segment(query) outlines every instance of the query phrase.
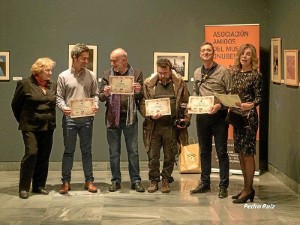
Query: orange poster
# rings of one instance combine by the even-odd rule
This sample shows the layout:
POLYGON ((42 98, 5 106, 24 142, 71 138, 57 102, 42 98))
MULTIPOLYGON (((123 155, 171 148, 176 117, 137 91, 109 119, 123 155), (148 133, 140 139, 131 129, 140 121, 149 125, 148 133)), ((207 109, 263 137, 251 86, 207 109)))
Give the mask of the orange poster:
POLYGON ((237 50, 243 44, 249 43, 255 46, 259 59, 259 48, 260 44, 259 33, 259 24, 251 24, 247 25, 205 25, 205 41, 211 42, 214 46, 215 50, 215 54, 214 59, 217 63, 221 64, 229 69, 229 66, 233 64, 237 50))
MULTIPOLYGON (((238 48, 243 44, 249 43, 255 46, 257 53, 259 59, 260 57, 260 29, 259 24, 236 24, 232 25, 205 25, 205 41, 213 44, 215 50, 214 61, 228 68, 233 65, 238 48)), ((229 156, 230 166, 231 173, 241 173, 239 163, 238 155, 234 153, 233 142, 233 129, 231 124, 229 128, 228 141, 228 152, 229 156)), ((213 159, 212 161, 213 171, 218 171, 218 159, 215 151, 213 151, 213 159)), ((255 158, 256 162, 259 162, 259 130, 257 134, 256 153, 255 158)), ((255 174, 258 175, 259 173, 259 163, 256 163, 255 174)))

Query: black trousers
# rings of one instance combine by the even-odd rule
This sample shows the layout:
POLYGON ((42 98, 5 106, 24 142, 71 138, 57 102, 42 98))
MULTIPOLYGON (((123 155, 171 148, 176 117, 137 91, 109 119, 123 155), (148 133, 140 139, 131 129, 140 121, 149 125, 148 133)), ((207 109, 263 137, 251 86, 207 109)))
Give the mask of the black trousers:
POLYGON ((227 149, 228 129, 228 125, 225 120, 227 114, 227 110, 221 110, 214 114, 199 114, 196 119, 197 125, 197 132, 200 150, 201 150, 201 181, 206 185, 210 185, 211 164, 212 152, 212 139, 214 136, 214 140, 217 154, 219 163, 220 175, 220 181, 219 186, 228 187, 229 183, 229 159, 227 149))
POLYGON ((53 139, 53 129, 48 131, 42 131, 36 132, 22 131, 23 139, 25 147, 25 153, 22 159, 20 168, 20 172, 19 191, 23 190, 28 191, 30 190, 31 180, 32 182, 32 189, 36 189, 40 187, 45 187, 46 182, 48 174, 49 160, 50 155, 52 147, 53 139))

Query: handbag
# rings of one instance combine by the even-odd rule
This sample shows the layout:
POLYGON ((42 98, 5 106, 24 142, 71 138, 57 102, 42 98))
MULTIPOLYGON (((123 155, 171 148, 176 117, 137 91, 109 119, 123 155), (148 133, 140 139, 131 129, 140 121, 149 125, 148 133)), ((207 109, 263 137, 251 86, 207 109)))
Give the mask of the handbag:
MULTIPOLYGON (((181 145, 181 152, 179 156, 179 171, 181 174, 188 173, 199 173, 201 172, 200 155, 199 144, 194 142, 193 140, 193 144, 191 144, 184 146, 181 145)), ((194 141, 194 137, 189 139, 193 139, 194 141)))
POLYGON ((232 109, 234 110, 230 110, 227 115, 225 121, 230 124, 234 127, 238 129, 242 129, 248 127, 249 125, 248 119, 249 115, 249 113, 247 114, 243 113, 243 112, 236 109, 232 109))

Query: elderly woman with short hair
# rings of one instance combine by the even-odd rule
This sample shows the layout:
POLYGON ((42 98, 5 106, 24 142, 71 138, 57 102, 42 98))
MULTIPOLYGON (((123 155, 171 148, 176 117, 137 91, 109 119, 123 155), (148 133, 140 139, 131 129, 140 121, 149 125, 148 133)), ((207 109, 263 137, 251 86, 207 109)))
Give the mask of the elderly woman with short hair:
POLYGON ((26 200, 29 196, 30 185, 32 181, 32 192, 34 193, 47 195, 49 193, 45 188, 48 173, 49 159, 52 147, 53 139, 53 133, 56 126, 55 110, 56 104, 56 84, 51 81, 50 80, 55 62, 49 58, 38 58, 31 67, 31 76, 18 82, 11 105, 15 117, 19 125, 19 130, 21 130, 25 147, 25 153, 22 159, 20 168, 19 197, 26 200))

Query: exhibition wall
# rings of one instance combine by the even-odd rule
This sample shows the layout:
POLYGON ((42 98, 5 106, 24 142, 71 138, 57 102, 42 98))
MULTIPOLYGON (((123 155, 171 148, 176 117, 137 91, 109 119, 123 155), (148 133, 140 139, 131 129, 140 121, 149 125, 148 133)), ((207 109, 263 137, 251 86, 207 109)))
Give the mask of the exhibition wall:
MULTIPOLYGON (((269 101, 269 125, 268 162, 277 169, 293 180, 298 184, 298 192, 299 194, 300 174, 300 108, 299 100, 300 94, 300 87, 292 86, 288 86, 282 83, 281 84, 270 82, 269 101)), ((295 49, 299 50, 300 42, 300 33, 297 22, 299 17, 300 9, 300 2, 296 0, 283 1, 277 0, 275 1, 270 1, 270 5, 269 30, 270 38, 282 38, 282 66, 281 73, 283 82, 284 76, 284 70, 283 51, 289 49, 295 49)))
MULTIPOLYGON (((296 146, 299 150, 299 107, 295 112, 296 99, 299 94, 299 88, 290 88, 283 84, 275 85, 269 81, 269 67, 270 37, 283 37, 283 48, 297 48, 300 42, 296 27, 297 15, 300 7, 297 0, 282 1, 240 0, 104 0, 89 0, 85 1, 75 0, 43 0, 39 1, 31 0, 2 0, 0 8, 0 52, 10 51, 10 81, 0 81, 1 97, 0 123, 1 155, 0 162, 15 162, 20 161, 24 150, 21 134, 17 129, 17 124, 11 111, 10 104, 16 84, 14 77, 28 78, 31 64, 39 57, 48 56, 55 60, 57 64, 53 71, 53 80, 57 79, 58 74, 68 68, 68 45, 80 42, 98 46, 98 77, 102 78, 102 71, 110 67, 109 54, 115 48, 121 47, 127 50, 130 64, 143 70, 145 78, 153 72, 153 52, 166 52, 189 53, 188 88, 192 91, 192 79, 194 70, 201 65, 198 54, 200 45, 204 40, 204 26, 219 24, 260 24, 261 40, 261 68, 265 81, 264 105, 262 106, 261 146, 262 161, 267 160, 289 177, 299 183, 299 175, 294 172, 299 166, 290 161, 293 155, 297 156, 296 146)), ((95 119, 93 143, 93 157, 95 161, 108 161, 108 149, 104 121, 105 108, 103 102, 95 119)), ((51 157, 51 161, 61 161, 63 149, 61 122, 62 113, 57 110, 57 128, 51 157)), ((143 119, 139 115, 139 136, 140 160, 147 160, 142 141, 141 131, 143 119)), ((196 138, 195 117, 190 128, 190 135, 196 138)), ((124 142, 122 160, 127 158, 124 142)), ((80 161, 80 152, 77 148, 76 155, 76 160, 80 161)))

